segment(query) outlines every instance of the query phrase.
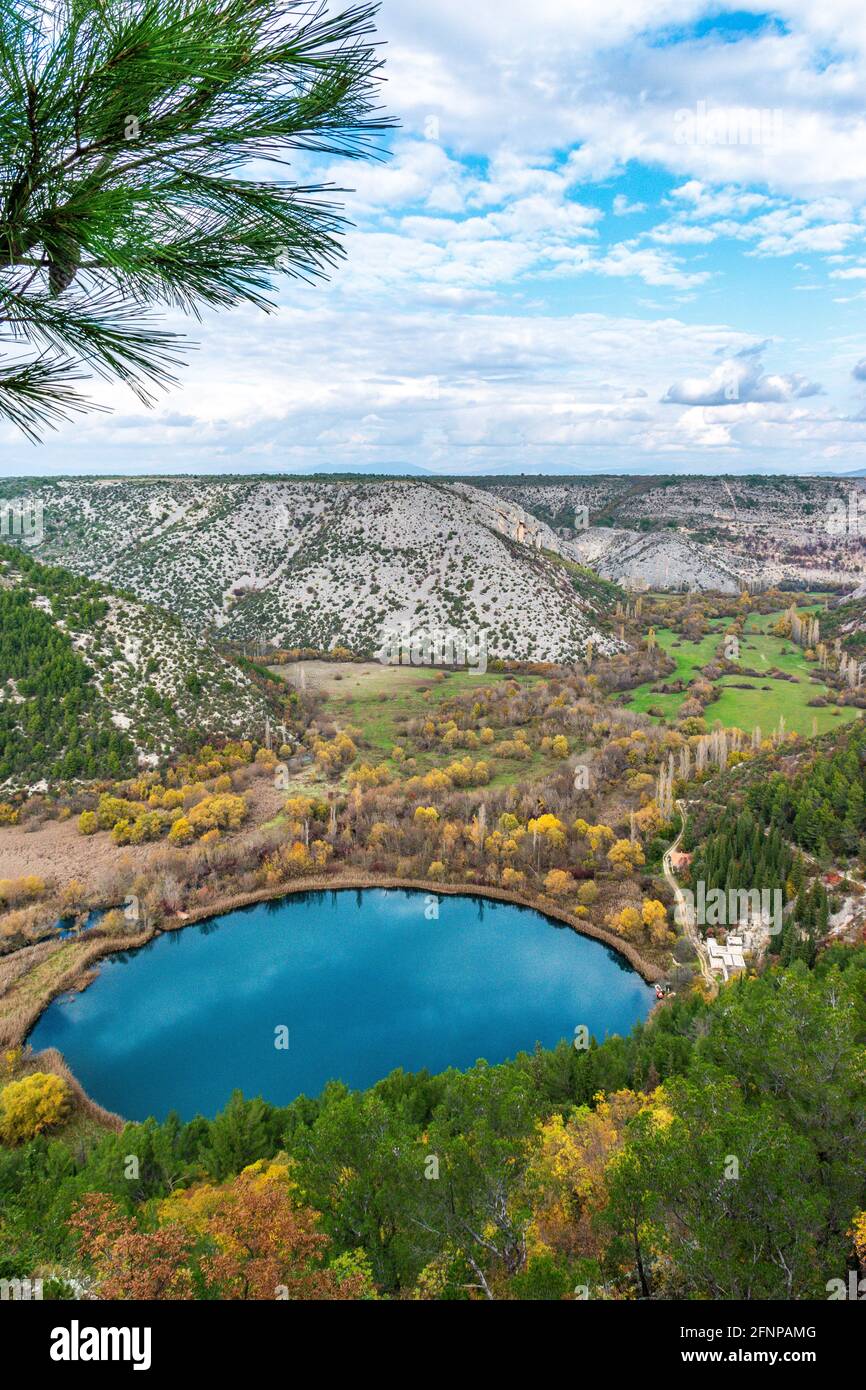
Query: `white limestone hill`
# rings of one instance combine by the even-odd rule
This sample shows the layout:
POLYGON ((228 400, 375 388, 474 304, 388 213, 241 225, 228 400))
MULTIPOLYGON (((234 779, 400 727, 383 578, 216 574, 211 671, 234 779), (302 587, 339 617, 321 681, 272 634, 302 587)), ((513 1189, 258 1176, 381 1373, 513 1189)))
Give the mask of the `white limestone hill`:
POLYGON ((625 586, 644 585, 653 590, 717 591, 724 593, 738 593, 742 585, 742 576, 730 558, 718 552, 714 555, 709 549, 672 532, 641 533, 619 528, 591 527, 585 531, 576 533, 574 540, 563 542, 575 557, 605 578, 625 586))
POLYGON ((395 625, 486 632, 488 655, 513 659, 570 660, 582 655, 588 641, 605 654, 621 647, 606 622, 604 586, 579 571, 557 533, 519 506, 467 485, 404 480, 154 479, 39 481, 26 490, 43 505, 45 540, 33 553, 40 559, 52 559, 173 612, 191 628, 238 641, 267 641, 281 646, 346 647, 371 654, 381 646, 383 633, 395 625))
MULTIPOLYGON (((866 529, 861 521, 866 511, 866 483, 861 479, 772 475, 764 476, 615 476, 536 477, 475 479, 475 486, 523 508, 551 526, 562 539, 575 538, 587 524, 657 536, 669 532, 702 548, 695 558, 697 582, 701 571, 714 565, 731 570, 753 589, 793 582, 819 590, 860 583, 866 572, 866 529)), ((644 551, 647 583, 659 582, 655 548, 644 551)), ((673 553, 670 557, 672 575, 681 568, 673 553)), ((682 571, 687 576, 690 562, 682 555, 682 571)))

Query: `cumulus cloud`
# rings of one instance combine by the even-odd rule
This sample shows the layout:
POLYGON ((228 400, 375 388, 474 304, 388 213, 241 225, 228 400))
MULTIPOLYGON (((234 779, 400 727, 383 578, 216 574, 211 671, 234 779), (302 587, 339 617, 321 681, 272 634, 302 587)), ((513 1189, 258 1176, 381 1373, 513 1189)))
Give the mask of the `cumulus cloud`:
POLYGON ((646 204, 641 202, 631 202, 626 195, 618 194, 614 197, 612 208, 614 215, 618 216, 635 215, 646 211, 646 204))
POLYGON ((685 270, 669 253, 648 248, 640 248, 628 243, 621 243, 612 247, 606 256, 595 262, 589 261, 587 268, 593 269, 606 276, 618 277, 635 276, 652 286, 666 286, 683 289, 703 284, 711 278, 711 272, 706 270, 694 271, 685 270))
POLYGON ((196 353, 180 387, 149 413, 116 388, 101 386, 98 395, 119 413, 80 421, 34 463, 34 451, 6 434, 4 456, 13 472, 165 467, 166 458, 181 471, 271 471, 411 463, 439 472, 484 472, 493 469, 564 471, 603 467, 697 467, 722 451, 730 468, 777 456, 781 467, 812 466, 824 447, 845 447, 846 467, 866 460, 866 423, 838 422, 828 410, 817 415, 800 394, 764 391, 766 403, 702 410, 692 401, 681 411, 659 404, 668 372, 685 381, 692 364, 719 355, 743 369, 752 360, 734 355, 754 345, 747 336, 720 325, 691 324, 666 316, 489 312, 477 305, 358 307, 347 317, 341 294, 312 299, 295 289, 280 314, 269 319, 267 335, 253 311, 241 311, 233 320, 230 362, 196 353))
POLYGON ((726 359, 705 377, 687 377, 674 382, 662 396, 662 403, 706 407, 736 406, 751 403, 783 403, 821 394, 824 388, 799 374, 782 375, 764 373, 761 357, 754 349, 747 349, 726 359))
POLYGON ((706 0, 584 0, 578 6, 550 0, 535 6, 529 28, 522 0, 498 0, 497 6, 468 6, 461 0, 439 0, 432 13, 409 0, 395 0, 382 12, 381 23, 389 43, 387 98, 405 114, 407 129, 420 133, 433 115, 440 120, 443 140, 451 150, 489 156, 504 148, 537 153, 573 147, 572 168, 577 178, 606 178, 636 160, 709 185, 752 184, 796 198, 836 192, 862 197, 866 186, 866 118, 856 96, 866 77, 866 26, 858 0, 841 0, 829 7, 816 0, 778 0, 773 21, 730 35, 722 26, 696 37, 690 27, 708 13, 706 0), (731 140, 727 121, 719 128, 700 119, 702 111, 747 114, 744 131, 739 118, 731 140), (692 137, 683 139, 683 112, 694 112, 692 137))
MULTIPOLYGON (((780 0, 770 21, 734 31, 693 26, 709 13, 708 0, 537 0, 528 26, 524 0, 470 6, 463 0, 389 0, 378 20, 387 48, 383 104, 403 122, 388 160, 364 165, 297 152, 292 177, 355 189, 343 199, 354 225, 346 237, 347 257, 326 286, 280 288, 281 312, 265 319, 246 310, 206 318, 184 384, 150 415, 119 390, 98 383, 93 394, 119 412, 69 425, 37 455, 1 427, 4 472, 72 470, 96 461, 111 469, 139 459, 144 466, 272 468, 412 460, 432 468, 631 466, 635 459, 700 463, 702 449, 734 462, 777 457, 783 467, 839 457, 846 468, 866 462, 866 427, 830 406, 816 407, 817 377, 850 394, 849 362, 815 330, 800 335, 800 374, 767 374, 761 363, 770 341, 796 337, 785 257, 809 256, 810 285, 824 267, 855 296, 866 273, 866 116, 859 95, 866 87, 866 13, 860 0, 780 0), (754 107, 759 99, 758 140, 719 139, 700 112, 754 107), (768 339, 726 325, 727 302, 748 307, 748 324, 768 339), (745 257, 761 257, 762 294, 753 293, 758 266, 740 280, 745 257), (656 226, 617 221, 659 208, 656 226), (682 323, 673 307, 688 300, 691 323, 682 323), (637 297, 641 285, 653 287, 653 299, 637 297)), ((825 330, 839 342, 854 330, 846 320, 825 330)), ((854 380, 866 380, 866 357, 853 368, 854 380)))

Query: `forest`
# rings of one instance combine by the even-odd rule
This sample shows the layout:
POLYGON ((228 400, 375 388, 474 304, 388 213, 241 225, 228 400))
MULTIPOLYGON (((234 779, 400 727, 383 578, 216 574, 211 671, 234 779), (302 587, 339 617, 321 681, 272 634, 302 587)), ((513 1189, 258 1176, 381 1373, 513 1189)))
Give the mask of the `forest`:
POLYGON ((63 569, 39 565, 28 556, 0 546, 0 559, 11 560, 25 581, 21 587, 0 590, 0 782, 29 772, 36 779, 47 777, 60 780, 120 775, 134 766, 132 741, 113 725, 93 679, 93 671, 74 647, 69 631, 87 629, 103 617, 107 607, 98 586, 63 569), (31 579, 37 585, 42 607, 34 601, 38 593, 27 584, 31 579))
POLYGON ((743 809, 729 808, 722 817, 715 832, 710 834, 698 845, 690 869, 691 883, 704 882, 706 890, 780 890, 784 904, 791 905, 781 932, 770 938, 768 949, 788 963, 796 958, 814 962, 819 940, 826 934, 829 916, 829 902, 826 889, 818 876, 809 880, 808 866, 783 838, 777 824, 767 824, 746 805, 743 809))
POLYGON ((824 863, 834 855, 862 855, 866 849, 866 797, 864 793, 864 767, 866 763, 866 729, 860 723, 842 737, 836 747, 823 751, 794 777, 789 779, 777 773, 749 789, 748 803, 768 823, 781 829, 783 834, 824 863))

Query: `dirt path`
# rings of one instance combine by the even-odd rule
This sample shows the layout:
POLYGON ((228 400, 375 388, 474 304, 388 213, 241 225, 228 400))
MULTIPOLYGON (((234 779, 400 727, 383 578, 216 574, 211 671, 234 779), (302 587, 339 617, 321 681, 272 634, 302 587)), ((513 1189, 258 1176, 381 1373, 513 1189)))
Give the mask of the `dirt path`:
POLYGON ((698 931, 688 902, 673 873, 672 866, 672 856, 679 846, 685 830, 686 819, 683 801, 677 801, 676 805, 681 817, 681 827, 678 834, 663 856, 663 870, 665 878, 674 895, 677 906, 677 917, 696 950, 703 977, 713 994, 717 993, 717 983, 710 969, 707 951, 698 931))

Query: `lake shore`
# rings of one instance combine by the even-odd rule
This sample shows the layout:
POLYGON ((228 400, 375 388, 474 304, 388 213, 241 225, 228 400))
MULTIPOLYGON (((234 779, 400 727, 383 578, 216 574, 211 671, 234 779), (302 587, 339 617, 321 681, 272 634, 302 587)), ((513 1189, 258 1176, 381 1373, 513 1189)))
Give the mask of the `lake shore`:
POLYGON ((633 945, 589 921, 577 917, 544 898, 533 898, 490 885, 451 884, 381 875, 349 874, 309 876, 290 883, 236 895, 224 894, 205 906, 187 912, 181 911, 133 937, 121 939, 103 938, 88 942, 83 936, 71 945, 82 950, 70 968, 48 984, 45 991, 22 1016, 10 1023, 0 1004, 0 1045, 12 1047, 21 1045, 46 1007, 61 994, 84 990, 96 977, 93 967, 104 957, 141 948, 161 934, 180 930, 252 905, 308 892, 346 891, 372 889, 399 889, 424 892, 439 896, 458 896, 481 897, 529 909, 569 927, 578 934, 598 941, 621 954, 646 982, 652 984, 665 977, 665 970, 641 955, 633 945))
MULTIPOLYGON (((334 892, 381 889, 417 891, 437 896, 480 897, 529 909, 613 949, 649 984, 665 977, 662 968, 644 958, 631 944, 545 900, 535 899, 492 886, 472 884, 444 884, 428 880, 403 879, 379 874, 318 875, 245 894, 223 895, 205 907, 178 913, 154 927, 122 941, 107 937, 88 943, 84 938, 71 944, 77 955, 68 969, 46 980, 44 987, 30 1005, 0 1020, 0 1046, 21 1047, 41 1015, 53 1000, 63 994, 82 991, 98 977, 95 967, 101 959, 141 948, 159 936, 195 925, 249 906, 310 892, 334 892)), ((104 1110, 87 1095, 56 1048, 33 1054, 45 1068, 62 1076, 72 1087, 78 1105, 107 1128, 118 1132, 126 1121, 104 1110)))

